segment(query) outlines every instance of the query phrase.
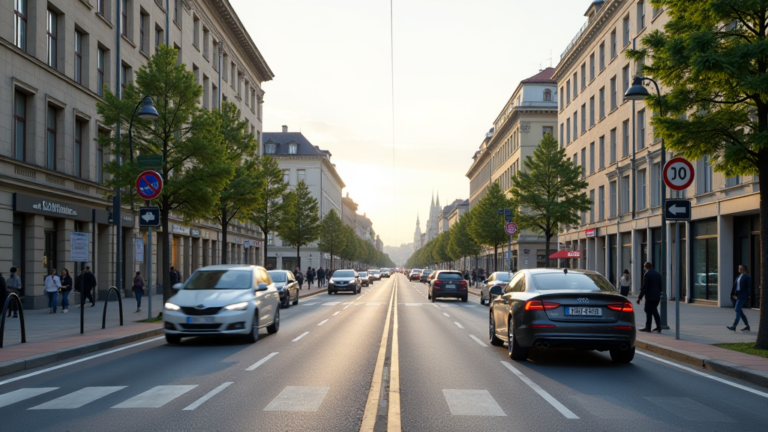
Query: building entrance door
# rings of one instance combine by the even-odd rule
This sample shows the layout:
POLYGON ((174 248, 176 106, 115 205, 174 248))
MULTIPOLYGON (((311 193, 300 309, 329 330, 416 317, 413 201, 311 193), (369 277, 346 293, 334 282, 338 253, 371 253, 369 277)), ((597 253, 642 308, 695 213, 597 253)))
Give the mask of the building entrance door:
POLYGON ((43 264, 46 277, 50 273, 51 269, 56 268, 57 255, 56 238, 56 231, 45 231, 44 249, 43 264))

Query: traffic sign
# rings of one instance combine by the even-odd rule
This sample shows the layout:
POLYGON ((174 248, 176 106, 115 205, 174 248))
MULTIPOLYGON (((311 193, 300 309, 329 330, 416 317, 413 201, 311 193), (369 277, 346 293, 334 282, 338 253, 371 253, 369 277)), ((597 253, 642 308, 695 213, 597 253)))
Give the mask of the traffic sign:
POLYGON ((516 233, 518 229, 516 224, 511 222, 506 224, 505 229, 506 233, 511 236, 515 234, 516 233))
POLYGON ((511 223, 513 218, 513 210, 511 209, 504 209, 504 212, 505 220, 507 223, 511 223))
POLYGON ((691 218, 691 202, 683 199, 667 199, 665 202, 665 215, 667 221, 689 221, 691 218))
POLYGON ((664 183, 671 189, 680 191, 688 188, 692 183, 694 179, 694 166, 688 161, 681 157, 675 157, 665 164, 663 172, 664 183))
POLYGON ((140 197, 146 200, 151 200, 157 198, 160 194, 163 187, 163 183, 161 175, 157 172, 148 170, 141 173, 136 180, 136 191, 140 197))
POLYGON ((160 225, 160 212, 159 207, 142 207, 139 211, 139 223, 140 227, 155 227, 160 225))
POLYGON ((139 155, 136 157, 139 168, 150 169, 161 169, 163 164, 163 155, 159 154, 151 154, 147 155, 139 155))

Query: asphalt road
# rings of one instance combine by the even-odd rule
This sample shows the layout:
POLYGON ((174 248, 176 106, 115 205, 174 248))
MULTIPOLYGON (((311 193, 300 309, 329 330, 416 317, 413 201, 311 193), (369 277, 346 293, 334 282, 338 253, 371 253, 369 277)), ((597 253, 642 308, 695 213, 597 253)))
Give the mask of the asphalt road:
POLYGON ((301 300, 299 305, 281 311, 281 329, 274 336, 262 331, 259 342, 251 345, 237 340, 185 339, 181 345, 169 346, 161 339, 0 378, 0 429, 11 431, 123 431, 127 430, 320 431, 399 430, 408 431, 695 430, 765 430, 768 420, 768 391, 746 383, 638 354, 631 365, 614 365, 606 353, 547 350, 533 353, 531 361, 513 362, 506 356, 506 348, 487 344, 487 307, 479 305, 473 295, 468 303, 449 300, 428 303, 425 286, 397 276, 363 289, 363 295, 320 295, 301 300))

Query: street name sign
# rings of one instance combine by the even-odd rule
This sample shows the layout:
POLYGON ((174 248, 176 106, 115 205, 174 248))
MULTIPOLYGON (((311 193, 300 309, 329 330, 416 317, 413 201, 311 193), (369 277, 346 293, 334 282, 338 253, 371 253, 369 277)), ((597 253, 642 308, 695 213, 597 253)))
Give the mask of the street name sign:
POLYGON ((511 236, 515 234, 516 233, 518 229, 516 224, 511 222, 506 224, 505 229, 506 233, 511 236))
POLYGON ((665 203, 665 215, 667 221, 689 221, 691 218, 691 201, 680 199, 667 199, 665 203))
POLYGON ((666 163, 663 170, 663 178, 666 185, 671 189, 679 191, 686 189, 692 184, 694 177, 694 169, 692 163, 681 157, 675 157, 666 163))
POLYGON ((152 154, 148 155, 137 155, 137 161, 139 168, 155 170, 156 169, 161 169, 163 165, 163 155, 159 154, 152 154))
POLYGON ((140 227, 155 227, 160 225, 160 212, 159 207, 142 207, 139 211, 139 222, 140 227))
POLYGON ((154 171, 149 170, 141 173, 136 180, 136 191, 140 197, 146 200, 151 200, 157 198, 162 191, 163 185, 163 181, 161 175, 154 171))

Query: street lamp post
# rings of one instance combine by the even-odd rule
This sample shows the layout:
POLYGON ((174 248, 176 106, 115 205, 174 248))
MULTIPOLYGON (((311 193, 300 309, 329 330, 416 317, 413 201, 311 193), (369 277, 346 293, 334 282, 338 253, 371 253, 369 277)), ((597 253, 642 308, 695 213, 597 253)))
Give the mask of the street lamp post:
MULTIPOLYGON (((643 101, 650 95, 648 91, 643 84, 646 80, 654 84, 657 93, 659 108, 659 116, 663 117, 664 115, 660 89, 657 81, 649 77, 634 77, 632 85, 624 95, 624 100, 643 101)), ((662 182, 661 187, 661 253, 660 262, 658 268, 662 271, 666 271, 666 217, 665 213, 666 191, 666 185, 662 182)), ((669 329, 667 322, 667 306, 666 283, 666 278, 662 276, 661 305, 661 329, 669 329)), ((661 138, 661 167, 663 168, 666 163, 666 151, 663 138, 661 138)))

